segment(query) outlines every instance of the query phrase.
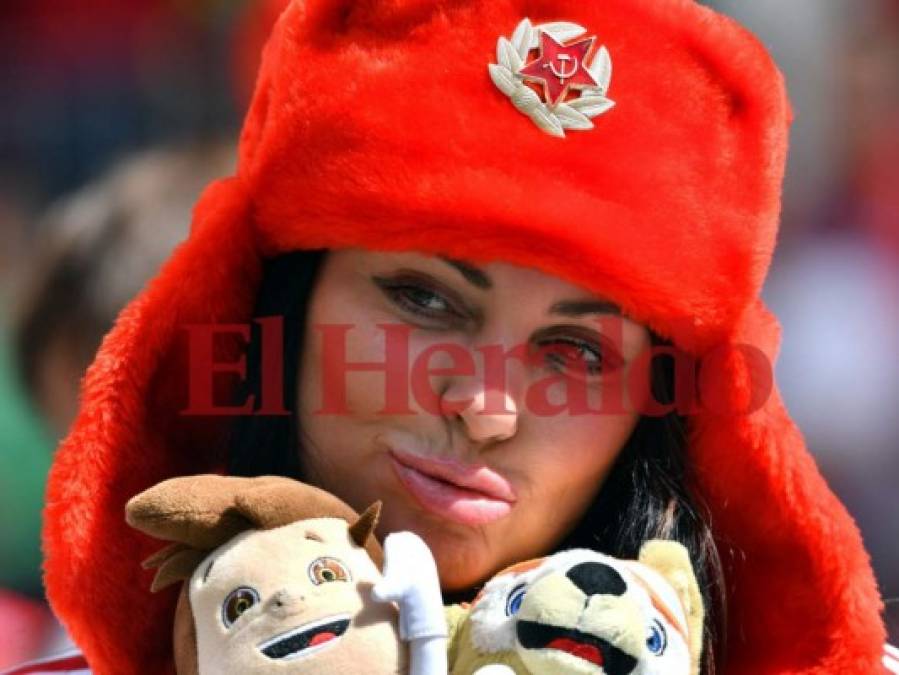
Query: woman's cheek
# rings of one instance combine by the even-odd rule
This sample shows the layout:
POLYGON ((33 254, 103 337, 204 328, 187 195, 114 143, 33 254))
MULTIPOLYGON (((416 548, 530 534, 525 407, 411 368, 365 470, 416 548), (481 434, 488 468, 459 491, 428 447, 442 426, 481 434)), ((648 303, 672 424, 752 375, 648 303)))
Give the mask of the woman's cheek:
POLYGON ((326 406, 329 416, 346 419, 372 416, 385 407, 387 378, 386 374, 387 368, 385 332, 366 320, 349 321, 346 317, 335 317, 330 321, 330 326, 341 324, 352 326, 346 331, 331 330, 326 322, 320 322, 307 339, 300 402, 314 411, 326 406))
POLYGON ((542 449, 526 462, 529 479, 535 493, 540 495, 547 511, 553 510, 557 504, 567 504, 569 511, 578 511, 577 516, 587 507, 598 491, 638 420, 636 414, 602 415, 562 415, 544 418, 540 424, 541 430, 534 440, 542 449))

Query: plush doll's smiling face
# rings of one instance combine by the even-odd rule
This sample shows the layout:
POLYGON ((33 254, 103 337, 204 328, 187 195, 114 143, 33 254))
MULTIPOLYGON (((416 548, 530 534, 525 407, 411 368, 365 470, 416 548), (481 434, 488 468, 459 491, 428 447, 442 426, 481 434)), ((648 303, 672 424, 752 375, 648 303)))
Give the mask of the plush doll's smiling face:
POLYGON ((317 672, 357 673, 360 663, 366 664, 366 673, 401 673, 405 662, 397 632, 394 606, 370 601, 370 589, 382 576, 366 551, 352 542, 346 521, 336 517, 306 520, 270 530, 253 530, 242 533, 214 551, 197 567, 189 582, 189 596, 196 632, 200 674, 307 673, 317 672))

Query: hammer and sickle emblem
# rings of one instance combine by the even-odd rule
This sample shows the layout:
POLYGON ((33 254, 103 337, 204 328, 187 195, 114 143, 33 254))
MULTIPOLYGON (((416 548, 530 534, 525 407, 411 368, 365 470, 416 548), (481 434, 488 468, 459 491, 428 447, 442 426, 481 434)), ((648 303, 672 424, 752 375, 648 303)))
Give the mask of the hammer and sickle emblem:
POLYGON ((560 54, 556 56, 560 66, 558 70, 554 62, 550 62, 549 64, 544 64, 545 69, 547 66, 555 76, 562 82, 571 77, 577 72, 579 65, 579 61, 577 58, 567 54, 560 54), (572 62, 571 68, 568 70, 565 69, 566 62, 572 62))

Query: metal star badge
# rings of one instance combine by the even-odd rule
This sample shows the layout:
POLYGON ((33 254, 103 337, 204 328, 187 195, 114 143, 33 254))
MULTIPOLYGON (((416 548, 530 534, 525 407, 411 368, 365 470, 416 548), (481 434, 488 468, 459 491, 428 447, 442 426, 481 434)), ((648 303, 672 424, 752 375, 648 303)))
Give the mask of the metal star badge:
POLYGON ((489 74, 495 85, 507 96, 518 110, 530 117, 539 128, 554 136, 565 137, 565 130, 586 130, 594 127, 592 119, 610 110, 615 103, 606 96, 611 81, 612 65, 608 50, 603 46, 591 55, 596 40, 595 36, 582 38, 587 29, 573 23, 561 22, 533 25, 525 18, 516 28, 511 38, 500 37, 497 43, 497 63, 488 64, 489 74), (532 52, 536 52, 536 57, 529 61, 532 52))

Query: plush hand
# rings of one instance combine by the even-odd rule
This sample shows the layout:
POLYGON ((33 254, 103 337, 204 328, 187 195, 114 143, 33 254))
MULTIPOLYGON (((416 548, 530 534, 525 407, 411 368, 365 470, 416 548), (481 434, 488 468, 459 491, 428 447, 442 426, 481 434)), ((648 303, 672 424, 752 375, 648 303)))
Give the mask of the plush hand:
POLYGON ((412 532, 389 533, 384 542, 385 565, 382 578, 371 591, 376 600, 396 602, 399 608, 400 622, 400 638, 409 642, 410 675, 445 675, 447 671, 447 629, 438 574, 432 554, 423 540, 412 532))

